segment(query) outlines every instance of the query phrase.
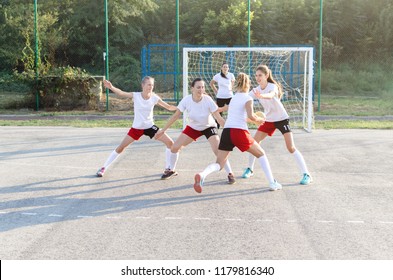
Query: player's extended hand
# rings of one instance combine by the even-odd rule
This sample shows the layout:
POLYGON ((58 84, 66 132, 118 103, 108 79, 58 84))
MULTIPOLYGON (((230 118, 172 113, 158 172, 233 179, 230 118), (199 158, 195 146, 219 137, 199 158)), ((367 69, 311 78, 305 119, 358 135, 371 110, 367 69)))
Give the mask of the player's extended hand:
POLYGON ((104 87, 110 89, 112 88, 112 85, 110 81, 106 80, 104 80, 103 83, 104 87))
POLYGON ((165 132, 165 131, 161 129, 155 134, 154 139, 158 140, 161 136, 162 137, 165 132))
POLYGON ((254 94, 258 99, 262 98, 261 93, 258 89, 254 88, 253 91, 254 94))

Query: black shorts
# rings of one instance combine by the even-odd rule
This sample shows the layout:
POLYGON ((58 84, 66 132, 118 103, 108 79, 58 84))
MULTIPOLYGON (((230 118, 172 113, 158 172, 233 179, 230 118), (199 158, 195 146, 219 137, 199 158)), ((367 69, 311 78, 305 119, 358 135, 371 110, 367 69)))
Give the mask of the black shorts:
POLYGON ((216 98, 216 102, 218 107, 223 107, 225 105, 229 105, 230 102, 232 98, 216 98))
POLYGON ((159 130, 159 129, 160 128, 155 125, 154 124, 151 128, 145 129, 143 134, 150 137, 152 139, 159 130))

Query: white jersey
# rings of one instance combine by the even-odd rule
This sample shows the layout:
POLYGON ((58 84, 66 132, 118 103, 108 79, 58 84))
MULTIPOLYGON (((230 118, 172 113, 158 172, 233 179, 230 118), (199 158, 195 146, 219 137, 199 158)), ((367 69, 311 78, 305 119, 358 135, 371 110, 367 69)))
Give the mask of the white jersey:
POLYGON ((132 127, 136 129, 146 129, 151 128, 154 124, 153 114, 153 110, 154 106, 158 103, 161 98, 153 93, 149 99, 144 99, 141 92, 133 92, 134 112, 134 119, 132 127))
POLYGON ((232 85, 232 81, 236 80, 235 79, 234 75, 232 73, 228 72, 225 78, 221 76, 221 73, 216 74, 213 78, 213 80, 217 82, 218 85, 218 89, 216 97, 219 98, 232 98, 233 96, 232 85))
POLYGON ((249 101, 253 102, 253 100, 251 96, 246 93, 236 93, 233 97, 229 105, 228 106, 228 113, 224 128, 237 128, 245 130, 248 130, 247 121, 248 115, 247 117, 247 112, 245 106, 245 104, 249 101))
POLYGON ((263 107, 267 122, 275 122, 284 120, 289 118, 289 116, 278 96, 279 92, 277 85, 273 83, 268 83, 265 89, 261 89, 260 85, 256 88, 261 94, 262 95, 266 94, 270 92, 274 92, 275 96, 271 99, 259 99, 256 97, 253 91, 250 91, 250 95, 253 99, 257 99, 263 107))
POLYGON ((201 131, 207 128, 212 127, 217 127, 216 123, 211 113, 217 111, 218 107, 211 97, 205 94, 203 94, 201 101, 197 102, 193 101, 192 95, 188 95, 181 100, 177 107, 181 112, 187 111, 188 115, 188 125, 192 128, 198 131, 201 131))

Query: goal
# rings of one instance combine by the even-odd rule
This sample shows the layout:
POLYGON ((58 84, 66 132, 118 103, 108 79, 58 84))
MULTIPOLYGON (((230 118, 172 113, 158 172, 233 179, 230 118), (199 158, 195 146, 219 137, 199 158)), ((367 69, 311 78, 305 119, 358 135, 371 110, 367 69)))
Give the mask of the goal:
MULTIPOLYGON (((236 76, 240 71, 250 75, 252 87, 258 86, 255 79, 255 70, 259 64, 265 64, 271 69, 273 76, 277 82, 281 83, 283 89, 283 93, 282 101, 290 117, 291 128, 302 128, 311 133, 314 124, 313 109, 313 61, 314 51, 313 47, 273 47, 229 48, 217 48, 201 47, 183 48, 183 96, 188 95, 190 90, 190 85, 193 80, 198 77, 202 78, 206 84, 206 93, 210 94, 214 100, 215 96, 209 84, 215 74, 220 72, 221 66, 223 62, 228 63, 231 72, 236 76)), ((263 111, 262 107, 258 101, 254 101, 254 111, 263 111)), ((185 115, 183 122, 187 119, 185 115)))

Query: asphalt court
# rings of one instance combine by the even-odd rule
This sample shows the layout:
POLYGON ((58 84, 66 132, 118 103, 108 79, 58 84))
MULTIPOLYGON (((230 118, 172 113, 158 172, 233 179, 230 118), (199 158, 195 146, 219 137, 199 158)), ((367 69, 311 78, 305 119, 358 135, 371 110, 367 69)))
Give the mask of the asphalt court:
MULTIPOLYGON (((316 130, 311 133, 294 130, 295 144, 302 153, 315 181, 309 186, 299 186, 300 175, 294 159, 286 150, 282 136, 278 133, 262 143, 270 162, 275 177, 283 186, 283 191, 269 192, 267 182, 260 167, 256 164, 254 177, 247 179, 239 178, 248 161, 248 154, 235 150, 229 157, 238 182, 234 185, 227 185, 225 171, 208 176, 202 194, 195 193, 192 187, 194 174, 216 160, 206 139, 198 140, 181 151, 177 169, 180 175, 169 180, 159 180, 164 167, 165 148, 163 144, 145 137, 131 145, 109 169, 103 178, 96 178, 95 173, 129 129, 123 128, 19 127, 0 127, 0 259, 92 259, 196 260, 215 259, 228 260, 241 259, 302 260, 327 259, 380 260, 393 258, 393 175, 391 171, 393 152, 393 130, 316 130)), ((181 130, 169 130, 170 136, 175 139, 181 130)))

